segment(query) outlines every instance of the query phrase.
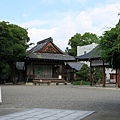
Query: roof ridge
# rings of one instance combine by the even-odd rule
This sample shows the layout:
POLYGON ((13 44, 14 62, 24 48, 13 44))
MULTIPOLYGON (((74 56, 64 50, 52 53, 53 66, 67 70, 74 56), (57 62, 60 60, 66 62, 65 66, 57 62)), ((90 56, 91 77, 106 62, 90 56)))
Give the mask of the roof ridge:
POLYGON ((48 37, 50 38, 47 38, 36 43, 39 44, 46 42, 51 42, 49 41, 53 42, 53 41, 52 37, 48 37))

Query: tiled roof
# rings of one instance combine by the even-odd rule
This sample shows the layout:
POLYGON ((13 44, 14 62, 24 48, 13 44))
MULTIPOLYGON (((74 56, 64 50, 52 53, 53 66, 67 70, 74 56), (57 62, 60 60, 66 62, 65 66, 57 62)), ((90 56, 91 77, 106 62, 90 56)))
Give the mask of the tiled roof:
POLYGON ((28 54, 29 59, 30 58, 43 59, 56 60, 70 61, 75 61, 75 58, 74 57, 67 54, 62 54, 48 53, 30 53, 32 54, 28 54))
POLYGON ((97 46, 92 50, 89 52, 85 54, 80 56, 76 56, 76 60, 77 59, 81 61, 86 61, 92 59, 100 59, 101 58, 101 54, 100 56, 102 50, 100 50, 99 44, 98 46, 97 46))
POLYGON ((28 53, 35 53, 39 51, 50 42, 52 42, 52 43, 56 48, 57 49, 62 53, 64 52, 58 48, 53 42, 53 40, 50 36, 49 38, 42 40, 38 42, 37 41, 37 45, 33 47, 33 48, 28 51, 28 53))
POLYGON ((44 59, 55 60, 70 61, 75 61, 76 59, 74 57, 67 54, 66 54, 53 43, 53 39, 50 37, 48 38, 38 42, 37 45, 30 50, 28 52, 28 57, 27 55, 28 58, 39 59, 44 59), (39 51, 45 47, 49 42, 52 42, 53 46, 59 51, 59 55, 58 53, 41 53, 37 51, 39 51))
POLYGON ((53 41, 51 37, 46 39, 45 39, 41 41, 37 42, 37 45, 33 47, 33 48, 28 51, 28 53, 33 53, 38 51, 42 49, 47 43, 51 41, 52 42, 53 41))
POLYGON ((49 42, 53 42, 53 40, 50 36, 49 38, 47 38, 36 43, 39 44, 49 42))
POLYGON ((81 69, 84 64, 85 63, 73 62, 68 62, 68 65, 72 68, 78 71, 81 69))

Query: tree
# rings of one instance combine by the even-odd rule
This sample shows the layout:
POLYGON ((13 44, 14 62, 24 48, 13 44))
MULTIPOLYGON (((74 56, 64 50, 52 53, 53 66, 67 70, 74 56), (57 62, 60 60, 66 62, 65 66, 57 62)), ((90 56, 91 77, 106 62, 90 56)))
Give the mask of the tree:
POLYGON ((26 43, 31 39, 29 39, 27 30, 17 25, 11 24, 8 22, 2 21, 4 22, 0 22, 0 46, 1 50, 0 55, 0 79, 11 77, 10 78, 14 83, 15 81, 15 76, 16 62, 20 60, 21 59, 26 56, 26 49, 30 46, 26 43))
POLYGON ((89 72, 90 70, 87 64, 84 64, 80 70, 76 73, 77 75, 77 79, 80 80, 84 80, 85 81, 89 79, 89 74, 90 76, 89 72))
POLYGON ((86 45, 93 43, 99 43, 99 37, 95 34, 87 32, 82 35, 79 33, 75 33, 77 34, 70 38, 72 39, 69 39, 68 46, 69 44, 71 48, 69 49, 67 46, 66 51, 67 52, 69 52, 67 53, 73 56, 76 56, 77 54, 77 46, 81 46, 86 45))
POLYGON ((112 67, 114 69, 120 69, 120 19, 119 21, 115 27, 116 28, 112 28, 109 30, 104 32, 102 38, 101 36, 100 47, 102 50, 102 51, 101 55, 104 60, 109 63, 110 67, 112 67))
POLYGON ((102 68, 100 67, 95 67, 93 71, 93 82, 95 83, 99 82, 100 83, 102 79, 102 68))
MULTIPOLYGON (((83 34, 82 37, 82 38, 84 42, 83 41, 84 44, 83 45, 87 45, 90 44, 95 43, 99 44, 100 41, 98 36, 97 35, 92 33, 87 32, 83 34)), ((81 45, 81 46, 82 46, 82 45, 81 45)))
POLYGON ((72 37, 70 38, 72 39, 69 39, 68 45, 72 46, 71 47, 71 49, 67 48, 68 54, 75 56, 76 56, 77 51, 77 47, 80 43, 81 39, 81 34, 77 33, 75 33, 77 34, 72 37))

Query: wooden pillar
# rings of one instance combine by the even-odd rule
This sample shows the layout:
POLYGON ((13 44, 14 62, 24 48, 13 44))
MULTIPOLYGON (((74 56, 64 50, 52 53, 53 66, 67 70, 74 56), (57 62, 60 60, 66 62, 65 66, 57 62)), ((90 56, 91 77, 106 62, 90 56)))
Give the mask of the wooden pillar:
POLYGON ((118 70, 116 68, 116 87, 118 83, 118 70))
POLYGON ((105 87, 106 80, 105 71, 105 67, 103 63, 102 75, 102 79, 103 87, 105 87))
POLYGON ((92 86, 92 67, 90 67, 90 86, 92 86))
POLYGON ((118 88, 120 88, 120 68, 118 71, 118 88))
POLYGON ((25 60, 25 69, 23 77, 24 78, 24 82, 26 82, 27 76, 27 60, 25 60))
POLYGON ((64 66, 64 62, 62 65, 62 78, 65 79, 65 76, 64 71, 65 73, 64 66))
POLYGON ((30 65, 30 68, 28 69, 28 66, 27 66, 27 80, 26 80, 26 84, 28 81, 30 77, 32 71, 32 75, 33 75, 33 62, 31 61, 31 65, 30 65), (29 71, 28 70, 29 70, 29 71))
POLYGON ((59 72, 58 77, 59 79, 63 79, 63 65, 61 63, 59 66, 59 72))
POLYGON ((62 64, 60 64, 59 67, 59 75, 62 75, 62 64))

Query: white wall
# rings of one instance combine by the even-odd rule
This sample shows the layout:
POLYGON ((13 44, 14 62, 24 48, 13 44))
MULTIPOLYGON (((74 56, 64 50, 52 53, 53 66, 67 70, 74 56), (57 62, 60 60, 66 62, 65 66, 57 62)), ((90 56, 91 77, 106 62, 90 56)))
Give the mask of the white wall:
MULTIPOLYGON (((99 44, 92 43, 92 44, 81 46, 77 46, 77 56, 84 55, 84 54, 89 52, 99 44)), ((85 61, 80 63, 84 63, 88 65, 89 66, 90 66, 90 62, 85 61)))
POLYGON ((116 71, 110 68, 106 68, 106 72, 105 70, 106 74, 106 79, 110 79, 110 73, 116 73, 116 71))
POLYGON ((81 46, 77 46, 77 56, 79 56, 89 52, 99 44, 91 43, 93 44, 81 46))

